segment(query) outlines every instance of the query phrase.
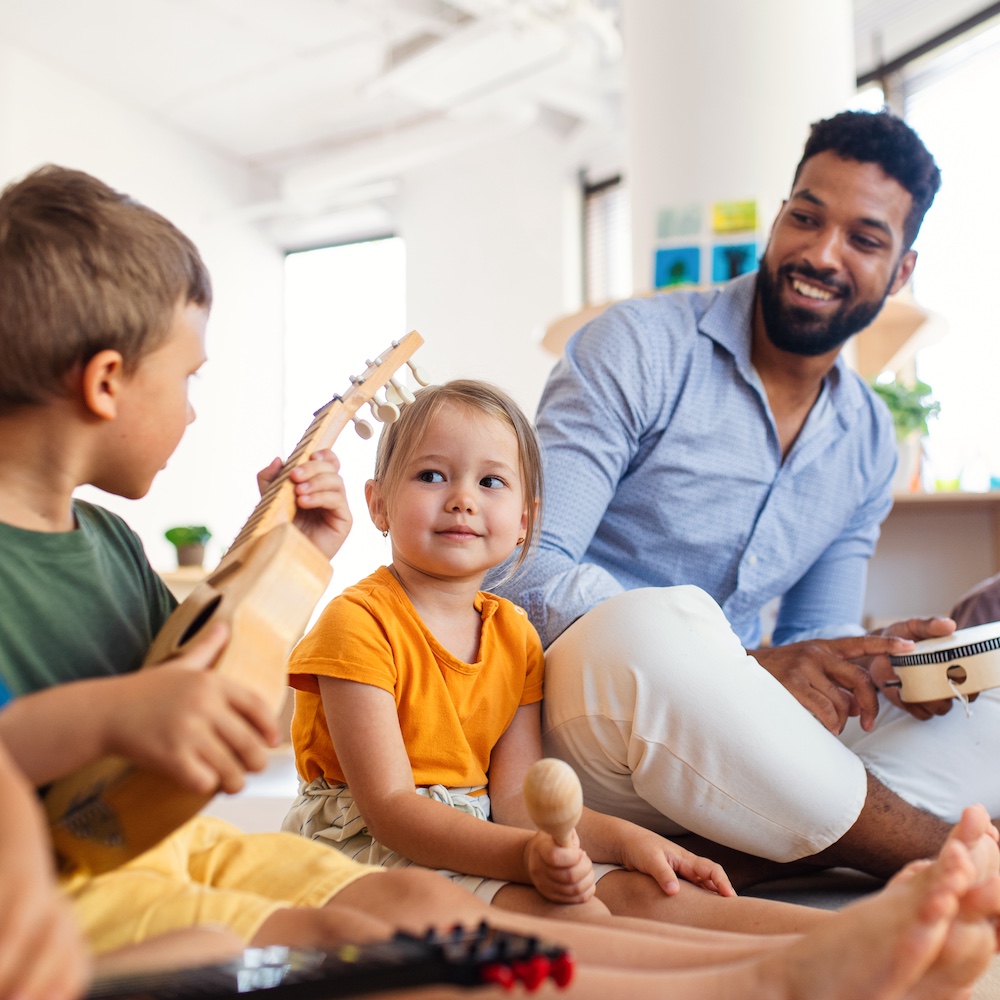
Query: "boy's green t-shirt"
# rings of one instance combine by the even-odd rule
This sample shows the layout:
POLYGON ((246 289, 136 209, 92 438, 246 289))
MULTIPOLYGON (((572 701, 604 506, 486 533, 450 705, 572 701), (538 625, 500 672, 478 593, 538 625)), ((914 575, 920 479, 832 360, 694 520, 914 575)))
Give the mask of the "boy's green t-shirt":
POLYGON ((78 499, 73 503, 78 530, 61 533, 44 533, 24 530, 0 523, 0 680, 15 697, 73 680, 126 673, 140 666, 152 641, 177 603, 149 564, 140 540, 118 515, 78 499))

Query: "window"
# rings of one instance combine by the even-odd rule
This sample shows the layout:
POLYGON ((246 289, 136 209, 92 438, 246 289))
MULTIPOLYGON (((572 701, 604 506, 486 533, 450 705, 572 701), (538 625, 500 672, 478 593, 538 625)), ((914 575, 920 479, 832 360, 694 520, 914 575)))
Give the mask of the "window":
MULTIPOLYGON (((311 421, 315 410, 349 386, 349 376, 364 371, 365 363, 405 333, 405 251, 402 239, 391 238, 289 254, 286 258, 286 318, 284 364, 284 453, 290 453, 311 421)), ((364 499, 364 484, 373 472, 376 440, 380 428, 365 407, 362 414, 375 429, 375 439, 363 441, 348 427, 335 444, 355 524, 336 560, 337 570, 327 600, 374 570, 380 563, 389 561, 388 546, 369 520, 364 499)))
POLYGON ((997 198, 1000 139, 993 124, 1000 87, 1000 25, 995 20, 948 48, 903 72, 904 115, 927 144, 942 171, 942 187, 918 237, 919 262, 914 275, 914 291, 920 304, 942 315, 950 327, 945 338, 921 351, 917 360, 917 375, 931 385, 941 405, 940 417, 931 425, 925 486, 932 489, 935 482, 960 479, 964 489, 986 489, 1000 474, 1000 442, 996 388, 1000 370, 1000 319, 991 293, 1000 272, 1000 208, 997 198))
POLYGON ((598 304, 631 295, 633 286, 632 278, 630 209, 626 189, 619 175, 596 184, 583 184, 583 225, 584 305, 598 304))

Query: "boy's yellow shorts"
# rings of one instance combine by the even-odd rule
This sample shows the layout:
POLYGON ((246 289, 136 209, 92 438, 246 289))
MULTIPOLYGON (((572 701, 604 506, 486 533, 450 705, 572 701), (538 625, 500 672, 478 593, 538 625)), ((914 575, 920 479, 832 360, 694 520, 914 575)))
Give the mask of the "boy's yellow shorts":
POLYGON ((271 913, 286 907, 320 907, 351 882, 384 869, 358 864, 331 848, 290 833, 245 834, 219 819, 197 816, 154 848, 114 870, 95 877, 71 879, 63 884, 86 936, 96 953, 144 940, 158 934, 205 924, 224 925, 248 942, 271 913))

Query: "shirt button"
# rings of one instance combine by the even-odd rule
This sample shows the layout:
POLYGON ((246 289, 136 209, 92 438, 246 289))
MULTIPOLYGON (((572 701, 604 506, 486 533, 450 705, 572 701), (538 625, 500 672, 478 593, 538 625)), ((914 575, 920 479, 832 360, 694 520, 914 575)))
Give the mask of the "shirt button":
POLYGON ((758 557, 754 554, 750 554, 747 558, 747 564, 751 567, 755 567, 758 561, 758 557))

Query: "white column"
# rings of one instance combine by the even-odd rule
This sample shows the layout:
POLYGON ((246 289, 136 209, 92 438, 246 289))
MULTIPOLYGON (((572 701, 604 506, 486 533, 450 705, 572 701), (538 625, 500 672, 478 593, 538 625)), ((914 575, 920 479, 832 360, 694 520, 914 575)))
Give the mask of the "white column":
MULTIPOLYGON (((632 204, 633 252, 636 291, 652 288, 654 250, 665 243, 656 233, 661 209, 726 201, 757 200, 758 226, 762 241, 788 188, 811 122, 846 108, 854 91, 854 56, 851 0, 622 0, 626 64, 627 181, 632 204)), ((702 253, 701 282, 706 282, 709 254, 702 253)))

